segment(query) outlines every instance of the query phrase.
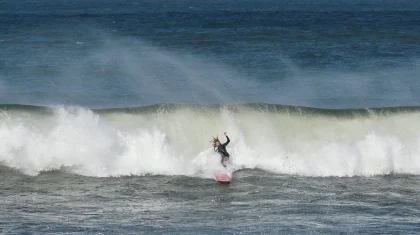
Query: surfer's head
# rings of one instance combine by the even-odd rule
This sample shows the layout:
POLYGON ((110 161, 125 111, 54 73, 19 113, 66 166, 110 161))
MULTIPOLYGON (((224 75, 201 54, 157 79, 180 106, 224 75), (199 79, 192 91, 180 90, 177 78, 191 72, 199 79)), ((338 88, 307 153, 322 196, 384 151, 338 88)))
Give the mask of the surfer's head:
POLYGON ((209 142, 212 142, 213 144, 213 146, 215 149, 220 146, 220 142, 218 138, 218 135, 215 139, 215 137, 213 137, 213 140, 209 142))

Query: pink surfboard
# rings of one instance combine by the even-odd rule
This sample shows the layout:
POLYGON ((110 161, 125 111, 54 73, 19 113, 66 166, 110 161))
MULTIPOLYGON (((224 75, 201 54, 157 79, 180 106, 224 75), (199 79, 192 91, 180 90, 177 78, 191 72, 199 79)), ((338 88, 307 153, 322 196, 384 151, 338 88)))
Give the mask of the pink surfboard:
POLYGON ((227 173, 223 172, 216 172, 212 173, 214 174, 214 179, 219 183, 223 183, 227 184, 230 183, 230 179, 227 173))

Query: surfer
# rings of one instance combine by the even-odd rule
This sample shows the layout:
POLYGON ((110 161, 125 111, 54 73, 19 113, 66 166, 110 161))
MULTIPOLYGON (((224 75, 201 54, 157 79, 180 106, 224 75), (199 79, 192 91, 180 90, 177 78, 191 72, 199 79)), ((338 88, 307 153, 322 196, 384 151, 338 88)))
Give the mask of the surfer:
POLYGON ((226 132, 224 132, 225 137, 226 135, 227 141, 223 144, 221 144, 217 136, 215 139, 213 136, 213 144, 214 150, 215 152, 219 152, 221 155, 221 163, 225 168, 226 166, 224 163, 224 162, 229 160, 229 156, 230 156, 226 149, 226 144, 227 146, 230 142, 230 140, 226 132))

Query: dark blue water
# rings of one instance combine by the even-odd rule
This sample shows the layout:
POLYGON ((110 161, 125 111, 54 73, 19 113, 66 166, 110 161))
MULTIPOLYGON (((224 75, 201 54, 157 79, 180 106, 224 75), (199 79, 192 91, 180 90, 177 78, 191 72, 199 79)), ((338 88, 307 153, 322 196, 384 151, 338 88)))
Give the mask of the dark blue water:
POLYGON ((420 154, 418 130, 420 126, 420 3, 416 1, 374 0, 229 1, 216 0, 202 1, 107 1, 18 1, 2 0, 0 4, 0 221, 0 231, 5 234, 281 234, 418 234, 420 154), (212 171, 219 168, 219 156, 213 152, 208 139, 226 130, 233 140, 228 149, 231 154, 231 185, 217 185, 212 178, 212 171))
POLYGON ((236 103, 263 102, 280 104, 338 108, 418 105, 418 70, 420 19, 417 3, 388 1, 354 2, 339 1, 332 3, 328 1, 317 2, 307 1, 290 3, 270 1, 223 2, 219 1, 197 2, 182 1, 176 4, 164 1, 135 3, 106 1, 99 3, 88 1, 62 2, 33 2, 26 4, 6 1, 1 16, 0 62, 2 82, 2 103, 56 104, 67 103, 99 107, 128 106, 140 106, 157 103, 236 103))

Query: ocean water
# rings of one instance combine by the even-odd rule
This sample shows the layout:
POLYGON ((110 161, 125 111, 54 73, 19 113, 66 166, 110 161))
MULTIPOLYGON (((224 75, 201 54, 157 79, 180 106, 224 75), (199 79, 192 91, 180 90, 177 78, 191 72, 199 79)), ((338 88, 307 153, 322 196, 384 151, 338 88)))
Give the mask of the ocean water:
POLYGON ((0 7, 0 234, 416 234, 420 233, 420 40, 420 2, 405 0, 332 1, 324 0, 276 1, 272 0, 144 1, 89 0, 61 1, 20 1, 2 0, 0 7), (231 139, 227 149, 231 155, 227 170, 232 179, 229 185, 216 184, 212 173, 223 168, 209 141, 217 135, 224 141, 225 130, 231 139))

